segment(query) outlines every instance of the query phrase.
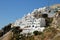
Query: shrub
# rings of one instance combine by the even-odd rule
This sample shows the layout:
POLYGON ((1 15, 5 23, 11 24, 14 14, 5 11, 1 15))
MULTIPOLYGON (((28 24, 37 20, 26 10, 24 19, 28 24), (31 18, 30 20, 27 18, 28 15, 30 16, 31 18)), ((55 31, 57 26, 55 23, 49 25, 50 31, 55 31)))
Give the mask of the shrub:
POLYGON ((33 33, 34 35, 38 35, 38 31, 34 31, 33 33))
POLYGON ((45 18, 46 23, 46 27, 50 26, 53 20, 53 18, 45 18))
POLYGON ((48 14, 42 14, 43 19, 44 18, 47 18, 48 16, 48 14))
POLYGON ((35 31, 32 33, 35 35, 41 35, 42 33, 43 32, 35 31))

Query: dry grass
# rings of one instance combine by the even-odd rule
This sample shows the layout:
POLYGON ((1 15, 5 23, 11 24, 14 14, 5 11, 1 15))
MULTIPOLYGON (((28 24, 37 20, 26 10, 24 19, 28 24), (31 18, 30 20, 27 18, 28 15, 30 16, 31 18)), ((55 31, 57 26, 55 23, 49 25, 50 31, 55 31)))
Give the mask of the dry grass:
POLYGON ((11 40, 12 36, 12 32, 10 30, 9 32, 0 38, 0 40, 11 40))

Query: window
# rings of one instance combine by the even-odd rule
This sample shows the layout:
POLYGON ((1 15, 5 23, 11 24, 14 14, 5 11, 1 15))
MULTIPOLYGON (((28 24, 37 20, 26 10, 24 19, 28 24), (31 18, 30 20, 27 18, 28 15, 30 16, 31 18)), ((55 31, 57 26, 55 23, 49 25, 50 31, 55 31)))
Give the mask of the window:
POLYGON ((37 27, 38 26, 34 27, 37 28, 37 27))
POLYGON ((34 27, 34 25, 31 26, 34 27))

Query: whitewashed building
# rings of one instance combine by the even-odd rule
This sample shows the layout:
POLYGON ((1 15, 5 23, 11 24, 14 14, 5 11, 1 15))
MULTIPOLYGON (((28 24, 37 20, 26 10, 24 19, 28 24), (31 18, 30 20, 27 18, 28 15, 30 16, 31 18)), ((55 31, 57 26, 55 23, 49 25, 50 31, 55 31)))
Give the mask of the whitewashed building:
POLYGON ((38 13, 39 14, 44 14, 44 13, 48 14, 48 8, 47 10, 45 6, 44 8, 35 9, 32 13, 29 13, 22 18, 18 20, 16 20, 16 21, 12 26, 12 27, 15 26, 20 26, 21 29, 23 29, 22 34, 27 33, 32 33, 37 30, 37 31, 41 31, 41 32, 46 28, 43 26, 46 26, 45 18, 39 17, 38 19, 33 16, 33 15, 38 13))
POLYGON ((22 19, 18 20, 16 20, 16 21, 12 27, 15 26, 20 26, 21 29, 23 29, 22 34, 27 33, 32 33, 37 30, 38 31, 44 31, 42 30, 46 28, 43 27, 47 25, 45 25, 46 23, 45 22, 45 18, 37 18, 39 19, 34 18, 30 13, 28 15, 23 17, 22 19))

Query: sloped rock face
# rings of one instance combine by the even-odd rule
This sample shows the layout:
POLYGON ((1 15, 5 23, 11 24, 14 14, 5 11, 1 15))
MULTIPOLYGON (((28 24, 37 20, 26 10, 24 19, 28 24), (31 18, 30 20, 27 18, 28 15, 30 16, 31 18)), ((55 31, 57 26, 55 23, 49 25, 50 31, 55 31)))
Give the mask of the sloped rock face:
POLYGON ((53 20, 52 25, 54 28, 54 25, 56 29, 57 27, 60 28, 60 11, 58 11, 54 17, 53 20))

